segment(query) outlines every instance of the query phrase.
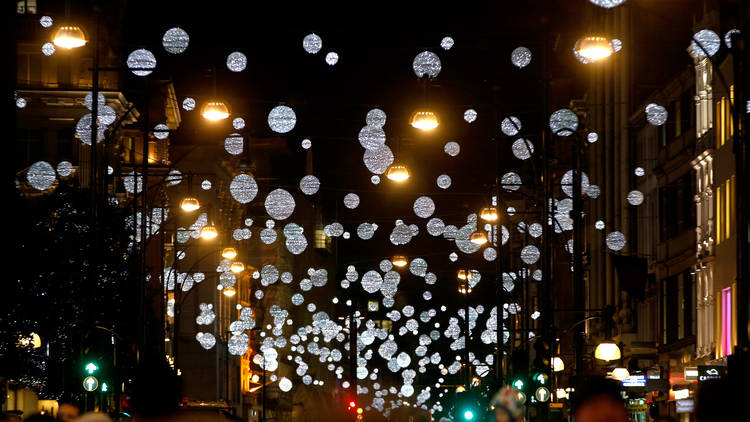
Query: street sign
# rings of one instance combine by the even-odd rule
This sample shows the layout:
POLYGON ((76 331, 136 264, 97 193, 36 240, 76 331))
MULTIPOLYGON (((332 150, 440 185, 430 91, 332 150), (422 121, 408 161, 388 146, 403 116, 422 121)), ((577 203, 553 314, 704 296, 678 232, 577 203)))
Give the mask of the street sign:
POLYGON ((694 410, 694 400, 690 399, 687 399, 683 400, 677 400, 676 403, 676 413, 692 413, 694 410))
POLYGON ((545 402, 549 400, 550 396, 550 391, 545 387, 543 386, 536 389, 535 396, 536 400, 540 402, 545 402))
POLYGON ((622 383, 623 387, 646 387, 646 379, 645 375, 631 375, 623 380, 622 383))
POLYGON ((698 366, 698 381, 704 381, 714 379, 721 379, 724 375, 726 367, 722 366, 698 366))
POLYGON ((84 389, 89 392, 95 391, 98 387, 99 383, 96 377, 92 376, 89 376, 85 377, 82 384, 84 389))

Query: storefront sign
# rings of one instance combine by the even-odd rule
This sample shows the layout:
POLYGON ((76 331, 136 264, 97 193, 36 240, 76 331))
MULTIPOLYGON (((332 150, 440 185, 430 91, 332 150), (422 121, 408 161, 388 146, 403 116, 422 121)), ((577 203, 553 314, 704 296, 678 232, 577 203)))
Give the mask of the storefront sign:
POLYGON ((635 375, 625 378, 622 382, 623 387, 646 387, 646 379, 645 375, 635 375))
POLYGON ((699 375, 697 367, 688 367, 684 369, 684 374, 685 380, 690 381, 692 381, 697 380, 699 375))
POLYGON ((698 366, 698 381, 704 381, 714 379, 721 379, 724 375, 726 367, 722 366, 698 366))
POLYGON ((694 410, 694 400, 690 399, 686 399, 684 400, 680 400, 676 401, 676 413, 692 413, 694 410))

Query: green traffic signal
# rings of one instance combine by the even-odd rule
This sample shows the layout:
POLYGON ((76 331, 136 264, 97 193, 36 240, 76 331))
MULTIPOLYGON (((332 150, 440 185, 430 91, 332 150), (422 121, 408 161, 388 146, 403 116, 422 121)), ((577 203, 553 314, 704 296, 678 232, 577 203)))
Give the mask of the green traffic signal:
POLYGON ((525 384, 523 380, 519 378, 519 379, 514 380, 512 384, 517 390, 522 391, 524 388, 525 384))
POLYGON ((548 375, 542 372, 538 372, 534 374, 533 378, 538 384, 542 385, 546 385, 549 377, 548 375))
POLYGON ((100 368, 94 363, 92 362, 88 362, 84 368, 86 372, 90 375, 91 375, 100 368))
POLYGON ((465 420, 472 420, 474 416, 473 412, 470 410, 466 410, 463 414, 465 420))

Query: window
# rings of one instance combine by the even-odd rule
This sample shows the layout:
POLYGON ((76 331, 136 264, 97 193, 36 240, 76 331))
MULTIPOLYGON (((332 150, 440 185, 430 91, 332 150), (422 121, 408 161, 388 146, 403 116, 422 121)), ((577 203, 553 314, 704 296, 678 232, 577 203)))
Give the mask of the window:
POLYGON ((696 216, 696 208, 693 201, 695 180, 689 173, 660 188, 659 201, 659 215, 662 241, 675 237, 690 229, 694 229, 696 216))
POLYGON ((17 3, 17 14, 37 14, 37 0, 18 0, 17 3))
POLYGON ((730 89, 730 98, 722 97, 716 102, 716 148, 718 149, 725 145, 733 137, 733 122, 731 110, 731 103, 733 100, 733 85, 730 89))
POLYGON ((735 215, 735 176, 733 175, 722 183, 716 187, 716 225, 717 245, 730 238, 732 234, 733 222, 735 215))
POLYGON ((19 128, 17 130, 15 150, 16 156, 16 163, 27 166, 39 160, 43 159, 43 134, 41 129, 27 129, 19 128))
POLYGON ((662 280, 662 320, 663 344, 669 344, 687 338, 695 334, 695 326, 694 322, 696 318, 695 293, 695 289, 694 276, 687 271, 680 274, 672 276, 666 279, 662 280))
POLYGON ((681 133, 687 132, 690 128, 694 126, 695 122, 695 117, 694 115, 695 109, 692 105, 695 103, 694 98, 694 94, 692 88, 683 92, 680 98, 680 117, 681 133))
POLYGON ((388 332, 392 331, 392 325, 393 321, 389 320, 374 320, 375 323, 378 328, 382 329, 388 332))

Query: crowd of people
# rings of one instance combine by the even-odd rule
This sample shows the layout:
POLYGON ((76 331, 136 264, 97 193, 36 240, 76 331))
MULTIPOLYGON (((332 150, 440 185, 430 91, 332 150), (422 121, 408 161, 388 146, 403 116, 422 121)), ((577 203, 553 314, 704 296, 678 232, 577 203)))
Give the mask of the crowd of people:
MULTIPOLYGON (((630 422, 626 409, 620 382, 602 377, 592 377, 576 387, 570 396, 568 419, 572 422, 630 422)), ((743 386, 734 379, 704 381, 700 383, 697 390, 695 414, 691 421, 698 422, 710 422, 716 420, 733 420, 741 415, 743 386)), ((493 397, 490 403, 491 415, 486 422, 525 422, 527 413, 518 391, 512 387, 506 386, 493 397)), ((24 422, 113 422, 107 414, 98 412, 88 412, 81 415, 79 407, 72 403, 60 403, 55 416, 48 413, 39 413, 25 417, 24 422)), ((672 417, 664 415, 648 418, 653 422, 675 422, 672 417)), ((159 420, 176 420, 180 418, 162 418, 143 415, 139 419, 148 422, 159 420)), ((7 415, 0 413, 0 422, 13 422, 7 415)), ((162 417, 167 413, 170 417, 172 412, 161 412, 162 417)), ((228 421, 241 419, 228 417, 228 421)))

